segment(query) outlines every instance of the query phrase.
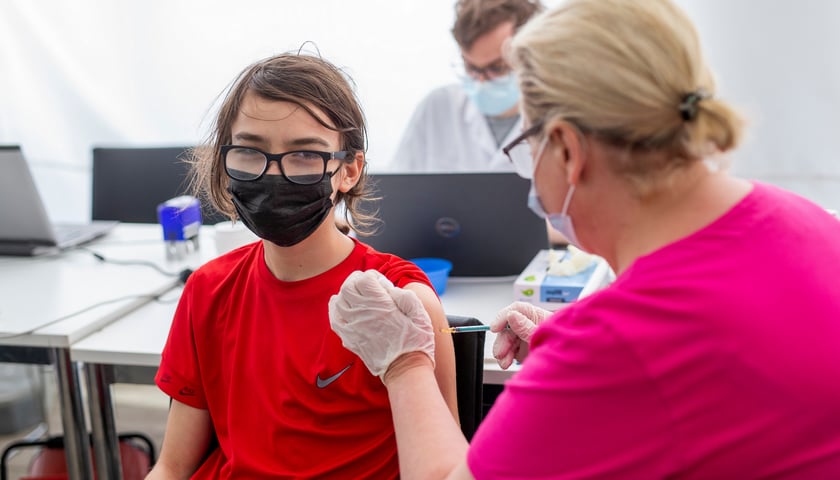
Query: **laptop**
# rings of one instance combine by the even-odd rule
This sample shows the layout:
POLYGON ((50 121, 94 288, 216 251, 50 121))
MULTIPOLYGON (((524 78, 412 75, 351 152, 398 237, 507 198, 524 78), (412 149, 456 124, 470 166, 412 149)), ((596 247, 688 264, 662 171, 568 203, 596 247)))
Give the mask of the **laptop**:
POLYGON ((451 276, 476 277, 519 275, 541 249, 548 248, 546 223, 526 206, 531 182, 511 172, 472 172, 468 173, 379 173, 370 175, 378 200, 367 206, 367 211, 378 211, 377 216, 382 222, 374 236, 360 236, 360 240, 380 251, 394 254, 403 258, 438 257, 450 260, 453 265, 451 276))
POLYGON ((0 146, 0 224, 0 255, 11 255, 26 256, 53 253, 80 245, 93 240, 108 233, 118 222, 114 221, 101 221, 84 224, 51 224, 20 146, 0 146))

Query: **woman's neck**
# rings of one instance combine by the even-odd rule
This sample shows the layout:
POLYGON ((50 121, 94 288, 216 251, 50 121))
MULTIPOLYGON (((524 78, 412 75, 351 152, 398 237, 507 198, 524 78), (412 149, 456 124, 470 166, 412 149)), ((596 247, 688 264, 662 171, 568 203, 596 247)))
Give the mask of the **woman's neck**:
POLYGON ((618 274, 625 270, 638 258, 653 252, 668 244, 685 237, 705 227, 724 214, 748 194, 752 187, 748 182, 730 176, 725 172, 712 170, 703 162, 697 162, 682 173, 672 178, 669 186, 648 197, 639 200, 630 208, 631 216, 625 224, 625 228, 617 234, 615 245, 615 263, 613 267, 618 274))

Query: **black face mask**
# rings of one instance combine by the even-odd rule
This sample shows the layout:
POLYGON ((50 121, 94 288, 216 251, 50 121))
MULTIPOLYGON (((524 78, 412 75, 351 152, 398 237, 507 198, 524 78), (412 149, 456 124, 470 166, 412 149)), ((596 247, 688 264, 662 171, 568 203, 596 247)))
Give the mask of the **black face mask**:
POLYGON ((331 183, 332 174, 327 173, 319 184, 301 185, 290 182, 282 175, 266 175, 255 181, 246 182, 230 179, 229 191, 239 217, 248 228, 258 236, 282 247, 292 246, 305 239, 320 226, 327 217, 333 205, 330 195, 333 191, 331 183))

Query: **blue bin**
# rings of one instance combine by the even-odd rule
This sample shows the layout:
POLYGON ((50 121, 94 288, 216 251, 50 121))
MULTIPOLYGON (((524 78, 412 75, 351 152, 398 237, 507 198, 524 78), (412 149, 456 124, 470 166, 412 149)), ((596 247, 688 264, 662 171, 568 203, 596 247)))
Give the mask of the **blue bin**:
POLYGON ((420 268, 427 276, 436 292, 439 296, 444 294, 449 274, 452 268, 452 263, 446 259, 438 258, 415 258, 409 260, 420 268))

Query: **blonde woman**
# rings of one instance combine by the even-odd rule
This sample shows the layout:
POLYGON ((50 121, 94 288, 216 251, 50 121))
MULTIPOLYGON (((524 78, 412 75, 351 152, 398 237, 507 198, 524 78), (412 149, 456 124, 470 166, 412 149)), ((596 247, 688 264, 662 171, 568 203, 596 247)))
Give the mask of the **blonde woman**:
MULTIPOLYGON (((669 0, 573 0, 531 21, 514 38, 508 58, 519 76, 526 130, 507 150, 531 145, 535 194, 532 206, 571 242, 606 259, 618 276, 611 286, 552 315, 526 304, 513 304, 501 312, 491 328, 499 334, 493 350, 503 367, 516 358, 523 361, 468 446, 436 390, 428 353, 390 355, 376 346, 380 338, 356 315, 359 309, 388 304, 395 291, 378 283, 376 272, 354 273, 329 305, 332 327, 354 351, 365 345, 364 362, 387 370, 384 380, 392 404, 403 478, 606 478, 629 479, 688 478, 738 479, 753 478, 816 479, 840 478, 840 295, 836 287, 840 261, 840 222, 810 201, 767 184, 739 179, 727 173, 723 155, 737 146, 742 121, 716 93, 711 73, 704 62, 696 32, 687 16, 669 0)), ((391 317, 391 323, 425 326, 429 321, 415 308, 391 317)), ((422 340, 406 339, 402 348, 428 351, 433 342, 429 333, 422 340)))

